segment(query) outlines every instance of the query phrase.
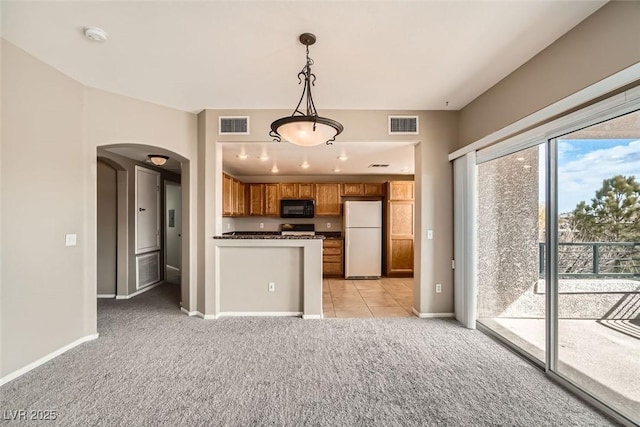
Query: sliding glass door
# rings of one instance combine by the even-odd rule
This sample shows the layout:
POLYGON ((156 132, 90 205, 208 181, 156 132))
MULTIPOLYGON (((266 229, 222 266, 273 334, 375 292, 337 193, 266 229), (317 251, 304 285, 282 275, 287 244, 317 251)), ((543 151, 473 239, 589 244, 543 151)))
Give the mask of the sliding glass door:
POLYGON ((640 112, 636 111, 557 138, 553 143, 557 148, 557 315, 557 361, 553 370, 576 385, 594 395, 631 419, 640 420, 640 112))
POLYGON ((521 150, 483 163, 478 166, 478 202, 477 245, 478 249, 477 278, 478 294, 477 321, 481 326, 494 332, 540 362, 545 360, 545 273, 544 247, 546 239, 545 226, 545 173, 546 143, 521 150))
POLYGON ((479 328, 501 340, 563 383, 626 423, 640 424, 640 109, 640 101, 632 101, 630 106, 620 107, 618 114, 606 110, 606 116, 587 125, 572 124, 570 130, 546 136, 544 132, 531 131, 528 137, 487 148, 476 153, 477 174, 476 178, 477 198, 475 283, 471 285, 477 287, 477 324, 479 328))

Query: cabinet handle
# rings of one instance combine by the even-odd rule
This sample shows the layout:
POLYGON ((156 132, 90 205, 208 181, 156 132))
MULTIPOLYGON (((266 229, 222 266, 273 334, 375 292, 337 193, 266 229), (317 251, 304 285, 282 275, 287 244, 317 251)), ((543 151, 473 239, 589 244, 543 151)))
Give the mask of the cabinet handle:
POLYGON ((139 212, 146 211, 146 209, 144 208, 139 208, 139 212))

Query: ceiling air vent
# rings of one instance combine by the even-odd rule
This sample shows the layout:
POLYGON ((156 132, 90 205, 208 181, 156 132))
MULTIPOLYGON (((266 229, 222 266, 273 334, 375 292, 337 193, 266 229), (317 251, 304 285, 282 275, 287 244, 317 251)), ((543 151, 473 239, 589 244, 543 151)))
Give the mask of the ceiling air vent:
POLYGON ((389 134, 418 134, 418 116, 389 116, 389 134))
POLYGON ((219 116, 219 135, 249 135, 249 116, 219 116))
POLYGON ((370 168, 384 168, 389 167, 389 164, 371 164, 367 167, 370 168))

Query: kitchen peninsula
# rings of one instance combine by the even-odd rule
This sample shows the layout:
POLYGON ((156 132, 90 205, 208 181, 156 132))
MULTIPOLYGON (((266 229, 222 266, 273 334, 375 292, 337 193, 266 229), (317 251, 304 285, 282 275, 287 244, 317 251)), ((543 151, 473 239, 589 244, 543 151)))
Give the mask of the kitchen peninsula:
POLYGON ((290 236, 271 233, 256 233, 231 234, 213 237, 215 248, 215 302, 214 313, 207 314, 214 318, 225 316, 301 316, 305 319, 322 319, 322 240, 325 236, 290 236))

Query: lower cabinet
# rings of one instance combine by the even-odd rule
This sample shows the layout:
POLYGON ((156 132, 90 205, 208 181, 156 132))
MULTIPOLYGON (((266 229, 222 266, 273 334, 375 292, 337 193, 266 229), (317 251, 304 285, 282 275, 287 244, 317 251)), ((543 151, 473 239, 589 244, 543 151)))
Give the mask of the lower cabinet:
POLYGON ((343 239, 325 239, 323 242, 323 276, 327 277, 331 276, 335 277, 339 277, 343 276, 344 269, 343 268, 343 239))

